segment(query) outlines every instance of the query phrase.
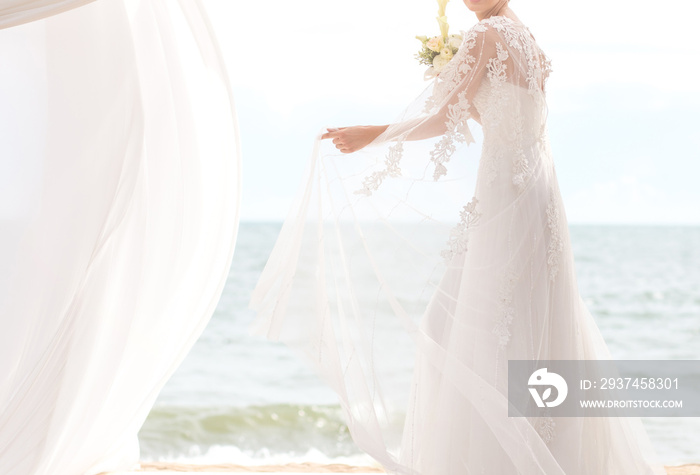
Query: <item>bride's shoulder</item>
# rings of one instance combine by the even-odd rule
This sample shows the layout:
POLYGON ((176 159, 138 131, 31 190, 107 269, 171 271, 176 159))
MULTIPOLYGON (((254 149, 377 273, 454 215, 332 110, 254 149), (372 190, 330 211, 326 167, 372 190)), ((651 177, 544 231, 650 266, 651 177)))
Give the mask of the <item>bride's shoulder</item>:
POLYGON ((517 47, 518 40, 527 29, 523 24, 516 20, 503 16, 493 16, 481 20, 466 31, 461 31, 466 43, 483 41, 485 43, 491 43, 505 41, 513 47, 517 47))
POLYGON ((491 28, 496 30, 501 31, 508 28, 514 28, 522 25, 519 21, 505 16, 490 16, 492 17, 485 18, 481 20, 474 26, 486 29, 491 28))
POLYGON ((524 28, 524 25, 518 21, 504 16, 493 16, 491 17, 482 19, 471 27, 466 33, 472 35, 484 34, 486 36, 490 36, 497 35, 502 36, 520 28, 524 28))
POLYGON ((493 38, 504 35, 507 30, 511 30, 517 26, 517 22, 507 17, 501 16, 493 16, 479 21, 466 31, 462 31, 462 34, 469 37, 476 37, 493 38))

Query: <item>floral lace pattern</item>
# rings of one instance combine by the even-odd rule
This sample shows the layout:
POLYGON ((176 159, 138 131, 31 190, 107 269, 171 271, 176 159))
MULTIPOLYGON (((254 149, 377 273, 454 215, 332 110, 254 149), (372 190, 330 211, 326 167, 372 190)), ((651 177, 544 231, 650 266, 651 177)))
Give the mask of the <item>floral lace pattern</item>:
POLYGON ((509 57, 508 51, 504 49, 501 43, 496 43, 497 56, 489 60, 486 69, 487 69, 486 76, 489 81, 488 98, 485 105, 485 110, 482 115, 484 120, 489 127, 497 128, 501 121, 502 111, 504 110, 507 98, 504 89, 507 78, 506 70, 507 72, 506 62, 509 57))
POLYGON ((473 197, 469 203, 465 205, 460 213, 460 222, 452 229, 448 242, 448 248, 441 252, 441 256, 448 262, 456 256, 466 252, 468 243, 469 228, 478 222, 482 214, 476 211, 476 206, 478 203, 477 197, 473 197))
POLYGON ((379 171, 373 173, 364 179, 362 188, 353 192, 356 194, 363 194, 369 196, 378 189, 384 179, 388 176, 397 177, 401 175, 401 170, 399 166, 399 163, 403 153, 403 141, 399 140, 396 144, 389 148, 389 150, 385 159, 385 168, 379 171))
POLYGON ((424 112, 429 113, 437 108, 437 106, 445 101, 449 95, 462 81, 473 68, 476 58, 470 53, 476 46, 478 33, 486 31, 486 26, 480 23, 473 27, 467 32, 461 32, 464 39, 458 51, 436 79, 432 95, 426 100, 424 112))
POLYGON ((538 48, 530 31, 525 27, 517 29, 511 27, 512 20, 505 17, 493 17, 488 19, 495 29, 502 33, 510 47, 524 53, 528 65, 527 72, 527 81, 529 90, 532 95, 540 91, 544 91, 545 83, 551 71, 551 62, 547 56, 538 48))
POLYGON ((498 345, 500 349, 504 348, 508 343, 511 336, 509 328, 512 322, 513 318, 513 313, 509 311, 504 313, 497 322, 495 326, 492 331, 496 335, 498 336, 498 345))
POLYGON ((556 424, 551 416, 546 416, 538 420, 537 426, 536 428, 538 433, 541 437, 545 444, 549 444, 553 440, 555 436, 555 428, 556 424))
MULTIPOLYGON (((498 175, 499 165, 504 157, 512 157, 511 182, 520 194, 525 190, 533 168, 526 151, 526 145, 532 143, 533 137, 542 140, 545 130, 534 131, 529 129, 529 124, 535 122, 526 120, 520 109, 523 105, 518 101, 509 104, 512 92, 503 89, 508 82, 509 72, 507 66, 510 55, 502 43, 496 43, 496 56, 490 59, 487 68, 488 83, 479 96, 474 99, 479 102, 479 110, 484 126, 496 131, 500 127, 507 127, 497 142, 485 140, 482 160, 485 182, 490 185, 498 175), (502 140, 503 134, 510 137, 507 141, 502 140), (509 117, 504 117, 504 111, 509 111, 509 117)), ((528 93, 541 105, 544 88, 544 81, 549 74, 550 62, 536 44, 528 29, 504 17, 492 17, 487 21, 495 30, 499 31, 506 44, 514 51, 522 52, 522 60, 527 64, 525 81, 528 93)))
POLYGON ((512 172, 513 172, 512 183, 517 187, 519 192, 523 192, 526 185, 527 179, 531 173, 528 160, 527 160, 523 145, 524 141, 524 121, 522 117, 520 117, 515 126, 515 149, 512 172))
POLYGON ((557 207, 555 188, 552 188, 550 192, 549 203, 546 210, 547 220, 550 236, 550 241, 547 256, 547 262, 549 269, 550 280, 555 280, 558 270, 559 260, 563 245, 559 230, 560 220, 560 214, 558 206, 557 207))
POLYGON ((447 163, 456 150, 455 142, 462 143, 474 141, 466 124, 470 116, 469 111, 470 106, 466 96, 466 90, 458 93, 458 103, 448 106, 449 110, 447 115, 446 132, 431 153, 431 160, 435 165, 434 180, 438 180, 442 176, 446 174, 447 170, 444 164, 447 163))
POLYGON ((504 83, 507 79, 505 62, 509 57, 508 52, 503 47, 501 43, 496 43, 497 56, 489 60, 487 68, 488 71, 487 76, 493 83, 504 83))
POLYGON ((499 301, 499 306, 500 314, 492 331, 498 338, 498 348, 502 349, 506 347, 510 340, 511 335, 510 330, 510 325, 513 320, 515 312, 515 308, 513 300, 513 294, 518 275, 511 265, 505 272, 502 278, 499 301))
POLYGON ((516 311, 514 301, 514 291, 518 276, 512 263, 504 272, 501 277, 498 305, 498 311, 492 331, 497 338, 496 356, 494 380, 498 381, 499 376, 500 358, 500 352, 504 350, 510 341, 511 336, 510 327, 515 317, 516 311))
POLYGON ((482 155, 480 165, 480 170, 484 175, 484 180, 486 184, 490 184, 495 180, 498 175, 497 161, 497 153, 493 146, 493 144, 489 142, 485 142, 482 149, 482 155))
MULTIPOLYGON (((481 119, 484 130, 484 144, 482 156, 483 167, 487 183, 492 183, 498 175, 503 158, 512 157, 512 183, 521 194, 526 187, 533 167, 528 158, 528 148, 534 133, 529 125, 540 121, 522 115, 518 102, 508 84, 523 87, 533 97, 537 104, 543 105, 544 83, 551 69, 549 60, 539 48, 528 29, 511 19, 499 15, 481 21, 466 32, 462 32, 464 39, 459 50, 435 79, 432 92, 424 104, 424 113, 430 116, 441 113, 444 117, 444 131, 430 153, 430 160, 434 167, 433 179, 437 180, 448 173, 446 165, 457 151, 457 144, 475 142, 467 126, 467 121, 474 116, 481 119), (496 50, 485 53, 478 46, 486 41, 482 34, 490 29, 494 29, 502 40, 489 43, 496 50), (508 126, 508 140, 490 144, 486 137, 486 129, 495 131, 508 126), (477 82, 475 69, 479 63, 487 80, 477 82), (482 102, 476 115, 472 106, 478 99, 482 102), (478 98, 479 92, 485 92, 486 96, 478 98)), ((404 142, 415 129, 430 121, 422 120, 418 125, 404 131, 394 144, 388 150, 384 163, 384 168, 366 177, 356 194, 371 195, 387 177, 396 177, 402 175, 399 165, 404 153, 404 142)))

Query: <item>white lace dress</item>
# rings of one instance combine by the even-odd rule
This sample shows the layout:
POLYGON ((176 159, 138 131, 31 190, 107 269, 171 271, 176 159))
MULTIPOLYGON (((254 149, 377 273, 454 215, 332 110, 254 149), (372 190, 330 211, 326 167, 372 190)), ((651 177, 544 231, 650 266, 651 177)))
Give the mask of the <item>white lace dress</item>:
POLYGON ((507 360, 611 359, 605 343, 578 292, 566 219, 546 130, 545 81, 550 71, 549 62, 526 27, 506 17, 491 17, 465 33, 461 49, 433 83, 367 151, 338 158, 317 142, 308 178, 254 293, 252 306, 260 311, 254 325, 260 333, 283 340, 306 356, 321 376, 337 391, 355 442, 393 473, 462 474, 640 475, 665 472, 645 460, 652 450, 638 418, 508 418, 507 360), (467 125, 469 118, 482 124, 481 155, 475 178, 468 168, 469 154, 459 145, 475 141, 467 125), (401 383, 401 367, 413 375, 401 383))

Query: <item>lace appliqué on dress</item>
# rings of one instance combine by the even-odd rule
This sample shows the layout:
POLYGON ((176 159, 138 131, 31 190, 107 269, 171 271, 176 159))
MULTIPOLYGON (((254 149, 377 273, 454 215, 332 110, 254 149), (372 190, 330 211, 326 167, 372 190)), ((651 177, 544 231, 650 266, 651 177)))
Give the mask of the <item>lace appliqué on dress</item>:
POLYGON ((556 424, 551 416, 546 416, 538 420, 536 429, 545 444, 549 444, 554 438, 556 433, 555 428, 556 424))
POLYGON ((507 17, 499 16, 493 16, 481 21, 491 24, 497 31, 503 34, 503 36, 511 47, 519 51, 522 51, 522 45, 520 36, 515 28, 511 28, 515 21, 507 17))
POLYGON ((476 209, 478 202, 477 198, 473 197, 469 203, 465 205, 460 213, 461 220, 452 230, 448 242, 448 248, 441 252, 441 256, 448 262, 456 256, 466 252, 468 243, 469 229, 471 226, 477 223, 481 215, 476 209))
POLYGON ((456 150, 455 142, 462 143, 473 143, 474 140, 467 126, 467 121, 470 117, 469 110, 470 105, 466 97, 467 90, 458 93, 458 102, 453 105, 449 105, 447 114, 446 131, 442 138, 436 145, 434 149, 430 154, 431 160, 435 165, 435 169, 433 177, 436 181, 442 176, 446 175, 447 170, 444 164, 448 162, 456 150))
POLYGON ((429 113, 446 100, 449 95, 463 80, 472 69, 472 65, 476 62, 476 58, 469 53, 476 47, 478 33, 486 31, 486 26, 482 24, 477 24, 467 32, 462 32, 464 39, 457 53, 441 72, 435 80, 433 92, 426 101, 424 109, 424 113, 429 113))
POLYGON ((373 173, 364 179, 362 188, 353 192, 356 194, 362 194, 369 196, 378 189, 382 182, 387 176, 396 177, 401 176, 401 171, 399 164, 403 154, 403 140, 399 140, 398 142, 389 148, 385 161, 385 168, 379 171, 373 173))
POLYGON ((558 268, 560 256, 563 247, 563 243, 560 234, 560 214, 556 199, 555 187, 550 192, 549 203, 546 210, 547 220, 550 236, 550 241, 547 256, 547 262, 549 269, 550 280, 554 281, 558 272, 558 268))
POLYGON ((499 316, 492 331, 498 338, 498 348, 501 349, 505 348, 510 340, 511 335, 510 330, 510 326, 513 320, 515 313, 515 308, 513 300, 513 296, 517 275, 512 265, 505 272, 502 277, 499 300, 499 316))
POLYGON ((527 27, 515 28, 512 27, 512 20, 505 17, 493 17, 489 19, 495 29, 501 32, 510 47, 524 53, 527 63, 527 80, 529 92, 534 95, 540 91, 544 91, 544 86, 551 70, 551 62, 535 43, 534 38, 527 27))
POLYGON ((514 293, 515 287, 518 277, 513 264, 510 264, 501 277, 498 305, 498 311, 495 324, 491 332, 497 336, 496 360, 495 364, 494 381, 498 381, 499 375, 500 360, 499 356, 500 352, 506 348, 510 340, 511 335, 510 328, 516 313, 514 302, 514 293))
MULTIPOLYGON (((489 121, 489 127, 496 128, 506 100, 506 93, 503 88, 507 80, 507 69, 506 62, 510 56, 501 43, 496 43, 496 57, 489 60, 486 75, 489 81, 488 98, 483 107, 482 121, 489 121)), ((498 163, 507 152, 503 151, 502 143, 498 142, 485 141, 482 156, 482 165, 487 184, 493 183, 498 173, 498 163)), ((516 141, 518 132, 522 142, 524 126, 516 131, 516 141)), ((514 169, 522 164, 517 162, 514 169)), ((513 182, 518 181, 514 175, 513 182)))
MULTIPOLYGON (((526 48, 526 55, 528 67, 527 70, 527 76, 528 90, 531 95, 537 95, 545 90, 545 85, 551 71, 551 61, 536 45, 534 40, 525 42, 526 48)), ((531 34, 527 28, 523 34, 531 36, 531 34)))
POLYGON ((507 77, 506 72, 506 66, 505 62, 509 56, 507 51, 503 48, 502 44, 497 42, 496 45, 497 54, 496 58, 490 58, 487 67, 488 71, 486 76, 493 82, 504 83, 507 77))
MULTIPOLYGON (((529 92, 539 101, 544 90, 544 83, 551 70, 550 61, 539 48, 527 28, 506 17, 492 17, 482 21, 463 34, 464 38, 460 49, 435 79, 432 93, 424 105, 424 112, 429 115, 444 113, 443 107, 447 108, 445 120, 445 131, 430 153, 430 159, 434 166, 433 179, 437 180, 447 174, 446 164, 456 152, 456 143, 471 143, 475 142, 466 123, 473 114, 471 100, 467 99, 471 78, 479 54, 475 54, 479 41, 484 40, 480 36, 490 28, 498 30, 504 42, 495 42, 495 57, 489 58, 485 66, 488 86, 488 96, 483 105, 484 109, 479 111, 483 122, 482 126, 495 130, 499 127, 500 122, 509 118, 503 118, 503 111, 508 109, 509 92, 505 86, 509 79, 509 67, 524 68, 529 92), (520 57, 511 60, 508 47, 520 57), (521 66, 511 66, 513 62, 526 64, 521 66), (459 87, 462 91, 451 97, 459 87), (446 105, 447 100, 455 103, 446 105)), ((521 192, 525 190, 532 168, 524 149, 528 132, 522 122, 511 128, 515 140, 506 144, 492 143, 485 139, 482 154, 482 167, 487 183, 492 183, 498 174, 499 164, 504 156, 513 156, 512 183, 521 192)), ((401 176, 399 164, 403 154, 403 142, 411 131, 401 135, 396 144, 390 147, 386 156, 384 169, 376 171, 364 179, 361 189, 354 192, 368 196, 378 189, 385 178, 401 176)))
POLYGON ((512 171, 513 173, 512 182, 518 189, 521 194, 525 188, 527 179, 531 173, 530 167, 523 148, 524 138, 524 123, 522 118, 519 118, 515 127, 515 152, 513 162, 514 162, 512 171))
POLYGON ((543 87, 543 91, 545 90, 547 81, 552 71, 551 61, 542 51, 540 53, 542 60, 542 75, 543 87))
POLYGON ((480 171, 483 171, 485 184, 490 184, 495 180, 498 175, 497 160, 497 152, 490 142, 484 142, 482 149, 482 155, 480 161, 480 171))

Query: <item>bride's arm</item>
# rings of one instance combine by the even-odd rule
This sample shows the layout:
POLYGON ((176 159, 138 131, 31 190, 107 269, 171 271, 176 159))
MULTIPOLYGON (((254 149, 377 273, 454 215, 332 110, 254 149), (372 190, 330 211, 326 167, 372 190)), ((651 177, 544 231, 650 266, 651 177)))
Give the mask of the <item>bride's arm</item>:
POLYGON ((443 135, 456 125, 454 121, 456 108, 466 108, 466 113, 458 117, 461 126, 466 127, 467 117, 479 121, 479 117, 472 107, 473 98, 486 74, 490 59, 496 57, 496 33, 488 29, 477 33, 475 37, 464 44, 464 54, 453 60, 466 61, 471 64, 468 71, 446 95, 437 111, 429 115, 387 125, 345 127, 328 129, 328 132, 322 135, 321 139, 332 139, 336 147, 343 153, 351 153, 361 149, 378 139, 382 142, 400 139, 410 141, 426 139, 443 135))
POLYGON ((329 128, 327 133, 322 135, 321 139, 333 139, 333 142, 342 153, 351 153, 363 148, 376 139, 380 135, 386 131, 389 125, 380 125, 376 126, 357 126, 334 128, 329 128))

